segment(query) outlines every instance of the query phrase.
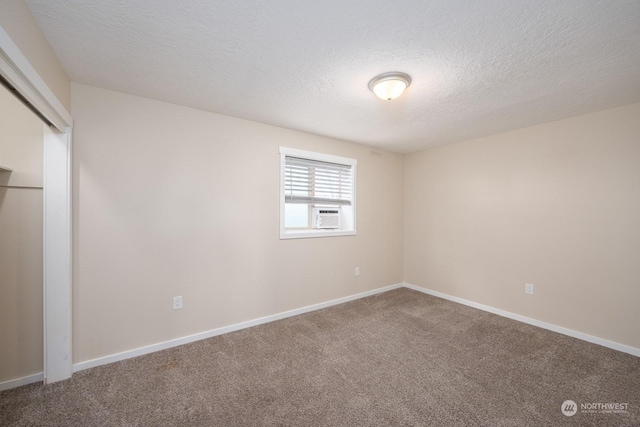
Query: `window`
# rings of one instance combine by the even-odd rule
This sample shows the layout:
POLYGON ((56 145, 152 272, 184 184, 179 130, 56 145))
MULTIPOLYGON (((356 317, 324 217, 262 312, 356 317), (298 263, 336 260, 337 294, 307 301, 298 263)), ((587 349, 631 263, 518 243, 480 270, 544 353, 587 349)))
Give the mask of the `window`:
POLYGON ((355 189, 357 160, 312 152, 280 147, 281 164, 280 203, 281 208, 280 223, 280 239, 352 235, 356 235, 355 220, 355 189))

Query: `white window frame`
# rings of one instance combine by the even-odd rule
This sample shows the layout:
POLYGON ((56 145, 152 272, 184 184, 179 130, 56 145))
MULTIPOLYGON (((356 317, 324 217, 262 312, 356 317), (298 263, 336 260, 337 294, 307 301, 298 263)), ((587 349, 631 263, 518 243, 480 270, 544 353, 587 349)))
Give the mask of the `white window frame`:
POLYGON ((356 187, 357 177, 357 160, 355 159, 302 150, 284 147, 279 147, 280 159, 280 239, 288 239, 311 238, 339 236, 352 236, 357 234, 356 227, 356 219, 357 215, 356 206, 356 195, 357 191, 356 187), (293 229, 287 230, 285 227, 285 168, 286 156, 292 156, 306 159, 352 166, 353 186, 353 193, 351 206, 353 211, 353 225, 352 229, 344 230, 320 229, 293 229))

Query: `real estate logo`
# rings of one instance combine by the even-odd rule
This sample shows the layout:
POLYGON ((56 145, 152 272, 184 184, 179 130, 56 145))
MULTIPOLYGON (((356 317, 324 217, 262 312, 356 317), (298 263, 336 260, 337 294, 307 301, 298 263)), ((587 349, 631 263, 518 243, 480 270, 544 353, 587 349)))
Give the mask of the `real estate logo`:
POLYGON ((569 417, 575 415, 577 412, 577 403, 571 400, 567 400, 563 402, 561 406, 561 410, 564 415, 569 417))
POLYGON ((615 402, 611 403, 607 402, 595 402, 581 403, 579 406, 574 400, 565 400, 561 406, 561 410, 564 415, 569 417, 575 415, 579 409, 582 414, 619 414, 628 413, 629 406, 629 402, 615 402))

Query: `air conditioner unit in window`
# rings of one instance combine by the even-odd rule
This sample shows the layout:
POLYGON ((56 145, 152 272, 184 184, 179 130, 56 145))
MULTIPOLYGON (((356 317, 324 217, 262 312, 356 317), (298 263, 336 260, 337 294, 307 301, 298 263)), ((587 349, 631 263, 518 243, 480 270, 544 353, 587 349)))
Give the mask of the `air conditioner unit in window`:
POLYGON ((313 220, 314 228, 319 229, 340 229, 341 224, 340 211, 340 207, 327 208, 326 207, 313 208, 313 220))

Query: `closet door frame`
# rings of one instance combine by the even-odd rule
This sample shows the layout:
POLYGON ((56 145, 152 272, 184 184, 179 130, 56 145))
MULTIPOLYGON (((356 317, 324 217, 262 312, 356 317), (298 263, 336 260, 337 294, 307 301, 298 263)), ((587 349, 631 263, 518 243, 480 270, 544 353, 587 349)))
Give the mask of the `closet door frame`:
POLYGON ((19 96, 26 100, 40 116, 52 125, 45 130, 43 155, 44 159, 43 266, 43 291, 44 383, 50 383, 70 378, 73 372, 72 313, 72 216, 71 167, 72 135, 73 121, 71 116, 5 31, 0 26, 0 76, 14 88, 19 96))

